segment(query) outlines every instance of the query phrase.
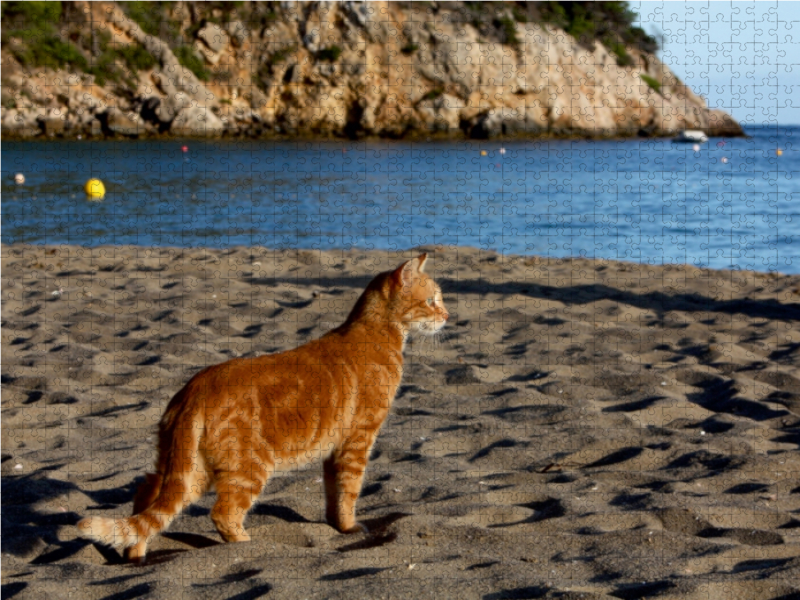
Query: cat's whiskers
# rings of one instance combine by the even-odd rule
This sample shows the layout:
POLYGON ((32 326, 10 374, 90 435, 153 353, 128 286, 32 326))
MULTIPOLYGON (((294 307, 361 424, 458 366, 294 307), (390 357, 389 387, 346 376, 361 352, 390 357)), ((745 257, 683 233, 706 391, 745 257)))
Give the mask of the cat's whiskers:
POLYGON ((441 346, 443 342, 450 340, 452 336, 452 332, 448 331, 446 327, 435 329, 439 322, 428 321, 421 323, 420 335, 415 336, 416 350, 426 352, 430 350, 434 351, 441 346))
POLYGON ((454 332, 443 329, 437 330, 434 336, 434 347, 439 347, 445 342, 451 340, 454 335, 454 332))

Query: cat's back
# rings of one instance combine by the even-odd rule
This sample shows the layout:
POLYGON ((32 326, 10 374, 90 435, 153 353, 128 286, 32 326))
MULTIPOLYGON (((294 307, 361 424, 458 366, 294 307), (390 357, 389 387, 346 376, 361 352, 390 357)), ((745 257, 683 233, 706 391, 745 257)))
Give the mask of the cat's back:
POLYGON ((332 332, 322 337, 291 350, 254 357, 235 358, 219 364, 210 366, 197 373, 186 385, 185 390, 191 394, 204 390, 204 396, 217 391, 227 394, 234 388, 295 385, 305 380, 317 381, 340 373, 347 365, 352 363, 358 350, 332 332))

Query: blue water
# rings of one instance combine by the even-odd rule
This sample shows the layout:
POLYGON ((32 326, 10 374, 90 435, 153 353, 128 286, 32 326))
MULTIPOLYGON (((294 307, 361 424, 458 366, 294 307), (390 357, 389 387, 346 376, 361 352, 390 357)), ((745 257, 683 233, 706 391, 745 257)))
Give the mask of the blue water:
POLYGON ((749 127, 750 139, 712 139, 698 150, 666 140, 494 142, 402 142, 140 141, 2 142, 2 239, 3 243, 230 247, 238 245, 319 249, 357 248, 404 249, 424 244, 467 245, 509 253, 555 257, 577 256, 626 260, 650 264, 689 263, 697 266, 800 273, 800 127, 749 127), (102 179, 108 192, 102 201, 88 201, 81 188, 90 176, 102 179), (25 174, 26 184, 18 187, 12 180, 16 172, 25 174))

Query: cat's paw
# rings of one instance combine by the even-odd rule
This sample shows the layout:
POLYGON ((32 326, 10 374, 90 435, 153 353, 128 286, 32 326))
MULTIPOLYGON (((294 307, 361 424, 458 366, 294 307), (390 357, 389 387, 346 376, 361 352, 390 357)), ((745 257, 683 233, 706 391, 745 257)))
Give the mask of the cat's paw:
POLYGON ((342 533, 349 534, 365 533, 369 533, 369 529, 362 523, 356 522, 353 526, 342 531, 342 533))
POLYGON ((328 514, 326 516, 326 522, 339 532, 344 534, 367 533, 369 532, 368 528, 363 523, 355 521, 352 517, 351 518, 340 520, 336 515, 328 514), (352 523, 351 525, 347 525, 348 522, 352 523))
POLYGON ((142 541, 131 547, 124 549, 124 558, 129 562, 137 564, 144 564, 146 560, 146 541, 142 541))

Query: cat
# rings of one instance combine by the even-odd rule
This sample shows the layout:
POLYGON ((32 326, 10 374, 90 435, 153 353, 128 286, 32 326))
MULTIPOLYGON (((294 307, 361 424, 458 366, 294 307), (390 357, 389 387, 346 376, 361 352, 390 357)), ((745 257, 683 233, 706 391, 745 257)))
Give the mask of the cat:
POLYGON ((367 528, 355 519, 355 509, 372 445, 390 409, 403 373, 403 349, 409 333, 436 334, 449 318, 439 286, 422 271, 428 256, 423 254, 392 271, 381 273, 371 281, 342 325, 319 338, 293 350, 277 354, 235 359, 200 370, 171 400, 160 422, 156 473, 148 473, 136 493, 132 517, 120 519, 89 517, 78 522, 81 535, 124 551, 129 560, 144 560, 147 544, 183 510, 213 486, 218 494, 210 517, 226 543, 250 540, 242 522, 274 470, 292 468, 322 458, 327 522, 341 533, 367 532, 367 528))

